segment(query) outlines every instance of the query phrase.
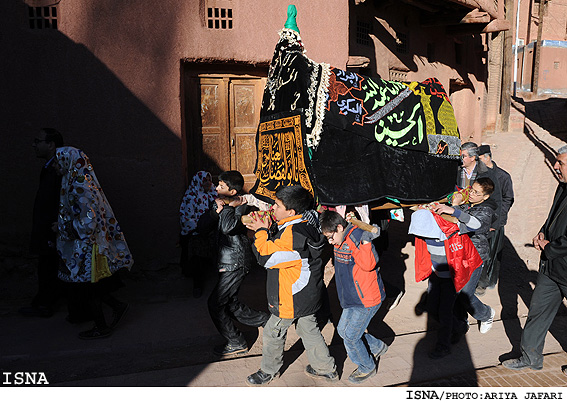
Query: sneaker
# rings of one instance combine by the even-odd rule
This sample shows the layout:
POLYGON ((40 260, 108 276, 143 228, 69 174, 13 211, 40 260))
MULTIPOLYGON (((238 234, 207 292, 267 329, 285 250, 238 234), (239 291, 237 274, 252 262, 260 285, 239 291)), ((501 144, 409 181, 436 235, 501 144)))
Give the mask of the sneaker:
POLYGON ((125 303, 124 304, 120 306, 121 307, 114 310, 113 311, 113 319, 110 325, 110 328, 115 328, 119 323, 122 319, 124 315, 127 311, 129 307, 129 304, 125 303))
POLYGON ((348 379, 351 383, 353 383, 357 384, 361 383, 375 375, 376 375, 377 372, 375 367, 371 372, 367 373, 362 373, 357 367, 351 374, 348 379))
POLYGON ((329 382, 335 382, 339 380, 339 376, 337 371, 336 368, 333 372, 327 373, 320 373, 317 371, 309 364, 310 365, 307 365, 305 369, 305 373, 309 376, 316 379, 323 379, 329 382))
POLYGON ((219 356, 224 357, 235 355, 242 355, 248 353, 248 348, 246 343, 237 345, 229 344, 217 346, 213 349, 214 354, 219 356))
POLYGON ((86 331, 84 331, 79 333, 78 337, 85 340, 95 339, 109 337, 112 333, 112 329, 109 327, 103 328, 101 329, 96 326, 91 329, 86 331))
POLYGON ((513 370, 521 370, 527 368, 529 368, 533 370, 540 370, 544 367, 542 366, 533 366, 527 363, 521 358, 516 358, 518 359, 510 359, 503 362, 502 361, 502 365, 506 368, 513 370))
POLYGON ((495 311, 493 308, 489 308, 491 309, 491 315, 489 319, 485 321, 480 322, 480 333, 483 334, 487 333, 491 328, 493 324, 493 320, 495 315, 495 311))
POLYGON ((405 293, 404 291, 400 291, 388 309, 390 311, 396 308, 401 300, 401 299, 405 293))
POLYGON ((249 386, 255 386, 266 385, 278 377, 279 377, 279 371, 275 374, 271 375, 266 373, 260 369, 255 373, 254 373, 247 377, 246 382, 249 386))
POLYGON ((386 343, 383 343, 383 346, 377 353, 373 354, 375 360, 376 360, 380 357, 386 353, 389 347, 386 343))

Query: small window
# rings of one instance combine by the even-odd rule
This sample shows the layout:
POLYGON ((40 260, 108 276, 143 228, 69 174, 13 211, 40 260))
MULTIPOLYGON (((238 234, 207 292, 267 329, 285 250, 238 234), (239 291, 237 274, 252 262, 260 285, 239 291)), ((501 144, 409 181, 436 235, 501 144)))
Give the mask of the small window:
POLYGON ((407 82, 407 72, 393 69, 389 69, 389 81, 407 82))
POLYGON ((30 29, 51 29, 58 30, 58 14, 57 5, 50 5, 52 6, 36 7, 32 6, 28 6, 28 16, 30 29))
POLYGON ((372 32, 372 24, 368 22, 358 21, 357 20, 356 43, 365 46, 371 46, 371 40, 370 35, 372 32))
POLYGON ((407 34, 403 33, 397 33, 396 42, 396 49, 397 53, 403 54, 407 54, 409 46, 408 45, 408 38, 407 34))
POLYGON ((210 29, 233 29, 233 20, 232 9, 228 8, 209 7, 207 10, 207 27, 210 29))

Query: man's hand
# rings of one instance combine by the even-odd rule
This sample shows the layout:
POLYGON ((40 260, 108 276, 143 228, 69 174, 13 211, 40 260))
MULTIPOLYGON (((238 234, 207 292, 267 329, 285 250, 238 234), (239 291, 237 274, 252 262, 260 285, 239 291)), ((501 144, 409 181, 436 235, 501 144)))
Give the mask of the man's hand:
POLYGON ((450 215, 454 213, 455 209, 454 208, 444 204, 439 204, 433 208, 433 211, 437 213, 437 214, 441 214, 445 213, 450 215))
POLYGON ((270 225, 269 218, 259 217, 254 214, 250 214, 249 216, 252 222, 245 224, 246 228, 250 229, 251 230, 256 231, 262 228, 268 229, 270 225))
POLYGON ((534 237, 532 241, 534 246, 536 250, 541 251, 543 250, 545 246, 550 242, 546 240, 545 239, 544 234, 540 232, 536 237, 534 237))

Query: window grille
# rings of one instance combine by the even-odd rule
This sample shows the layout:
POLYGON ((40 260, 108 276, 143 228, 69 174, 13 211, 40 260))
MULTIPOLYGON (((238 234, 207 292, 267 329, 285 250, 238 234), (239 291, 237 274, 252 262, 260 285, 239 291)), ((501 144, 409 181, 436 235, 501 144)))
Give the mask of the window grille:
POLYGON ((398 70, 390 69, 389 72, 389 81, 407 82, 407 72, 398 70))
POLYGON ((397 53, 403 54, 407 54, 409 46, 408 45, 408 35, 404 33, 397 33, 396 42, 396 49, 397 53))
POLYGON ((358 44, 366 46, 370 46, 371 44, 370 34, 372 31, 372 24, 368 22, 358 21, 357 20, 356 43, 358 44))
POLYGON ((233 29, 233 13, 231 8, 207 7, 207 27, 210 29, 233 29))
POLYGON ((30 29, 51 29, 58 30, 58 9, 57 5, 52 5, 50 6, 36 7, 32 6, 28 6, 28 11, 29 23, 30 29))

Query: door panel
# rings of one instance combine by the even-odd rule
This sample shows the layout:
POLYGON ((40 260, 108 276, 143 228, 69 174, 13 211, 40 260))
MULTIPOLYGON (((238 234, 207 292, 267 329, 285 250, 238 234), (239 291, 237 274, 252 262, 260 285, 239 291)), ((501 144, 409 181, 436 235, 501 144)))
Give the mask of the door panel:
POLYGON ((245 189, 248 190, 252 187, 256 179, 253 173, 256 161, 256 151, 255 140, 259 117, 264 80, 260 78, 253 78, 249 79, 231 79, 230 84, 230 129, 231 151, 231 168, 239 171, 243 174, 245 181, 245 189))
POLYGON ((202 128, 201 127, 203 157, 201 160, 201 169, 210 172, 215 176, 224 171, 230 169, 230 154, 229 137, 227 121, 228 114, 227 107, 227 80, 221 79, 200 78, 201 102, 200 104, 202 128))
POLYGON ((247 76, 230 74, 224 75, 198 73, 186 76, 186 114, 187 120, 186 133, 190 136, 185 143, 185 153, 187 157, 188 179, 197 171, 204 170, 212 173, 215 183, 220 173, 227 170, 239 170, 245 178, 245 190, 248 191, 254 184, 256 179, 253 173, 256 162, 256 146, 255 141, 259 118, 261 104, 266 78, 257 76, 247 76))

